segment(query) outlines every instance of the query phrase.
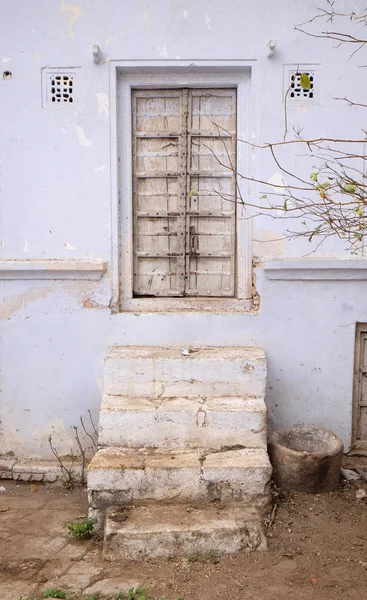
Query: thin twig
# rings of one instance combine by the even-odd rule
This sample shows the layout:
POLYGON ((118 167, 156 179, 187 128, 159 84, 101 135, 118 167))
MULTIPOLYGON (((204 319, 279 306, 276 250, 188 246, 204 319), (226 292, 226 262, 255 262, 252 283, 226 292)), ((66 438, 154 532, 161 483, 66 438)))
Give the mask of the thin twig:
POLYGON ((94 434, 89 433, 85 426, 82 415, 81 417, 80 415, 80 422, 85 433, 90 439, 92 442, 94 448, 97 449, 97 442, 94 434))

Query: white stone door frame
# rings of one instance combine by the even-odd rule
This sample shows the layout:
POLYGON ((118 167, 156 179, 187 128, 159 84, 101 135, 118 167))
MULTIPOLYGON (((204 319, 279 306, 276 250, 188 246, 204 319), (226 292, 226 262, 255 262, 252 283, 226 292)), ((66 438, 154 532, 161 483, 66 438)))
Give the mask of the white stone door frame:
MULTIPOLYGON (((132 288, 133 272, 132 179, 131 130, 131 90, 139 88, 212 87, 235 87, 237 91, 237 140, 254 139, 257 135, 256 95, 252 91, 256 86, 256 60, 116 60, 110 62, 111 176, 112 252, 111 260, 112 290, 111 308, 113 312, 177 312, 183 310, 213 312, 242 312, 251 308, 252 287, 251 218, 241 205, 237 208, 237 283, 236 298, 134 298, 132 288)), ((252 160, 248 145, 239 142, 237 146, 237 171, 255 177, 256 163, 252 160)), ((239 179, 238 184, 242 197, 249 200, 249 187, 243 179, 239 179)))

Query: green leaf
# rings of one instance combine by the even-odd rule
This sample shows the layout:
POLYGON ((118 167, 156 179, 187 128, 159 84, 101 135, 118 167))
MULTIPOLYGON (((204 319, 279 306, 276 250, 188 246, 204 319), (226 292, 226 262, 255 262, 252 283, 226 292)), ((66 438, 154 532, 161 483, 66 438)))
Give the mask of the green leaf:
POLYGON ((329 182, 325 182, 321 184, 320 185, 321 188, 326 189, 330 187, 330 183, 329 182))
POLYGON ((311 89, 311 83, 309 75, 306 73, 301 73, 300 76, 300 86, 304 89, 308 90, 311 89))
POLYGON ((287 210, 287 200, 285 199, 284 201, 283 208, 286 212, 287 210))
POLYGON ((358 207, 357 212, 360 217, 364 216, 363 215, 363 211, 362 207, 358 207))
POLYGON ((357 188, 357 186, 353 184, 347 184, 343 186, 343 191, 347 193, 355 193, 357 188))
POLYGON ((316 172, 312 172, 314 173, 311 173, 310 177, 313 181, 317 181, 318 173, 316 172))
POLYGON ((266 199, 269 197, 267 195, 263 195, 259 198, 262 199, 266 199))

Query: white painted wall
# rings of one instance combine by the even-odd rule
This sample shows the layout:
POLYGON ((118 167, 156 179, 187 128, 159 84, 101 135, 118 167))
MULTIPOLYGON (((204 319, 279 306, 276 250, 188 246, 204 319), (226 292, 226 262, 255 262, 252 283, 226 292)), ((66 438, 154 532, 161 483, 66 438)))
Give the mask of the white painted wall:
MULTIPOLYGON (((333 99, 337 96, 363 97, 363 54, 350 61, 348 48, 334 49, 332 43, 307 37, 293 29, 293 25, 313 16, 319 0, 298 3, 290 0, 152 0, 146 4, 130 0, 81 0, 77 5, 58 0, 0 1, 0 62, 3 71, 11 71, 12 79, 0 79, 0 100, 2 260, 95 259, 111 262, 111 185, 109 61, 166 59, 189 60, 256 60, 257 80, 251 100, 258 108, 258 117, 248 134, 262 142, 281 138, 284 126, 283 85, 284 64, 320 63, 320 101, 309 107, 301 103, 289 111, 289 123, 303 126, 305 135, 325 134, 358 136, 363 125, 361 113, 333 99), (46 67, 79 67, 80 102, 67 110, 42 109, 41 68, 46 67), (104 56, 100 66, 93 63, 91 45, 100 45, 104 56), (277 39, 277 53, 269 60, 266 45, 270 39, 277 39)), ((330 427, 350 445, 355 321, 367 321, 367 280, 269 280, 260 266, 255 270, 261 302, 259 313, 203 314, 196 312, 165 314, 110 314, 111 291, 110 268, 102 280, 1 280, 1 356, 0 453, 13 452, 18 456, 50 457, 47 438, 52 432, 60 452, 68 452, 72 443, 71 428, 90 407, 97 416, 102 387, 102 360, 112 344, 159 345, 258 345, 266 351, 269 369, 267 399, 271 424, 276 427, 302 422, 330 427)), ((316 245, 277 240, 286 224, 262 219, 253 226, 253 253, 260 259, 303 257, 316 245)), ((320 258, 351 258, 338 244, 329 244, 313 254, 314 268, 320 258)), ((254 167, 264 180, 274 175, 274 165, 255 156, 254 167)), ((363 2, 346 2, 348 10, 364 9, 363 2)))

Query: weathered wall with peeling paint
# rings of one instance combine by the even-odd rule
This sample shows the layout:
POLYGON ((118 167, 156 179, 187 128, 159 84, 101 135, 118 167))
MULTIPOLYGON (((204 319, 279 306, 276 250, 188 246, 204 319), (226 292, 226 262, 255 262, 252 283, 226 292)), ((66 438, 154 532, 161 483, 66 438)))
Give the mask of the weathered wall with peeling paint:
MULTIPOLYGON (((252 131, 261 142, 281 138, 284 129, 283 82, 284 64, 320 63, 321 101, 309 107, 301 103, 289 113, 290 125, 304 127, 308 135, 359 135, 362 124, 357 110, 347 108, 333 98, 347 95, 359 100, 364 82, 359 58, 348 62, 349 49, 335 49, 325 41, 308 38, 293 29, 293 24, 310 18, 319 2, 298 3, 288 0, 184 0, 153 0, 143 3, 132 0, 83 0, 76 4, 55 0, 0 0, 0 65, 12 75, 0 78, 1 202, 1 260, 37 261, 51 259, 99 259, 111 264, 111 188, 109 60, 127 59, 252 59, 258 62, 258 79, 252 100, 258 104, 258 121, 252 131), (78 67, 79 101, 69 110, 42 109, 41 68, 46 67, 78 67), (92 60, 92 44, 101 46, 103 61, 97 66, 92 60), (272 60, 267 57, 268 40, 277 39, 277 50, 272 60)), ((258 259, 256 278, 262 305, 257 313, 204 314, 194 311, 176 314, 110 314, 111 283, 110 268, 100 280, 1 279, 1 358, 0 453, 14 452, 18 456, 50 457, 47 439, 52 432, 60 453, 68 453, 72 444, 72 426, 91 408, 97 416, 102 386, 102 360, 112 344, 161 345, 258 345, 267 352, 269 371, 267 400, 272 425, 277 427, 305 421, 330 427, 350 445, 354 339, 355 321, 367 321, 367 280, 346 281, 343 268, 339 279, 295 280, 269 280, 261 266, 264 259, 301 257, 313 250, 306 242, 279 241, 285 223, 261 219, 253 226, 253 253, 258 259)), ((315 253, 312 258, 350 258, 339 244, 329 243, 315 253)), ((274 175, 274 166, 261 160, 257 168, 266 181, 274 175)), ((356 11, 363 3, 354 2, 356 11)))

